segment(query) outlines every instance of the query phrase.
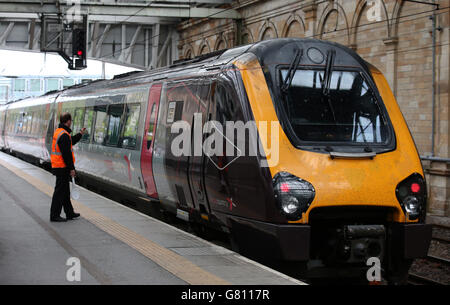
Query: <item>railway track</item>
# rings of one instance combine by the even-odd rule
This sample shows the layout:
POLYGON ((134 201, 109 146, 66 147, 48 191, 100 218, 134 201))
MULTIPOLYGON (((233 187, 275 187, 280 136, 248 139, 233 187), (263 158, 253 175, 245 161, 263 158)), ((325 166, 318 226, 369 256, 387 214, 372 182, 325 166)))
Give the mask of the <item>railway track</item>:
POLYGON ((442 283, 429 278, 424 276, 413 273, 410 273, 408 277, 408 284, 411 285, 435 285, 439 286, 446 285, 442 283))
MULTIPOLYGON (((434 270, 431 274, 430 271, 426 272, 427 274, 425 275, 416 271, 411 271, 409 274, 408 283, 411 285, 445 285, 449 283, 438 282, 435 278, 440 276, 438 274, 450 268, 450 260, 446 258, 440 257, 429 253, 422 264, 426 264, 434 270), (428 275, 432 274, 434 278, 433 278, 428 275)), ((445 232, 450 230, 448 227, 434 224, 433 227, 433 232, 432 241, 438 242, 446 245, 450 243, 449 234, 445 232)))
POLYGON ((438 225, 434 224, 433 227, 433 234, 432 239, 443 243, 450 243, 450 237, 444 235, 448 235, 449 234, 439 234, 439 230, 442 233, 442 231, 450 231, 450 228, 447 227, 442 225, 438 225))

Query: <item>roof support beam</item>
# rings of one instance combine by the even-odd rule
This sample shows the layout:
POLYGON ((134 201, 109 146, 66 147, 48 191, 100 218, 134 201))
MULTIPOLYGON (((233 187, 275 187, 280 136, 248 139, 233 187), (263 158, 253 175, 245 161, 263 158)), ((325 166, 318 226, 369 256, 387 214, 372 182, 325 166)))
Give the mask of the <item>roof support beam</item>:
MULTIPOLYGON (((157 17, 186 18, 223 18, 236 19, 240 18, 240 14, 235 10, 231 8, 217 8, 195 7, 190 7, 189 2, 185 1, 181 4, 171 3, 128 3, 116 2, 112 3, 92 2, 84 1, 80 3, 81 8, 80 10, 81 14, 97 15, 104 16, 122 16, 127 17, 134 16, 157 17)), ((72 6, 66 5, 67 1, 45 0, 0 0, 0 12, 7 13, 35 13, 54 14, 63 13, 71 8, 72 6)))

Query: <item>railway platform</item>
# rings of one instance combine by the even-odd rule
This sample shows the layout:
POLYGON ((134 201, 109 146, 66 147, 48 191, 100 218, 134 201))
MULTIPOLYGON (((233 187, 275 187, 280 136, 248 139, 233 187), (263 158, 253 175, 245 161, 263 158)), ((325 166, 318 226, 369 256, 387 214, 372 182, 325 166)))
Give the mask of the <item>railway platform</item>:
POLYGON ((234 252, 209 242, 80 187, 80 199, 72 200, 75 210, 81 214, 81 218, 63 223, 50 223, 49 212, 54 183, 54 175, 40 168, 0 152, 0 284, 133 284, 178 285, 192 284, 223 285, 272 285, 276 284, 289 285, 300 285, 304 283, 250 260, 234 252), (75 268, 80 265, 79 273, 75 268))

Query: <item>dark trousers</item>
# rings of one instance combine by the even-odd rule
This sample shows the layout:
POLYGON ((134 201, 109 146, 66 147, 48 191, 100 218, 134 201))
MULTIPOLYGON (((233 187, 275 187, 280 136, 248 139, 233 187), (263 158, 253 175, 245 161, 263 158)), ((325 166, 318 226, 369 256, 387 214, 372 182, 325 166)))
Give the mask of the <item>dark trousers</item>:
POLYGON ((65 212, 66 216, 74 214, 74 210, 70 198, 70 175, 56 175, 56 183, 52 199, 50 215, 51 219, 60 216, 63 207, 65 212))

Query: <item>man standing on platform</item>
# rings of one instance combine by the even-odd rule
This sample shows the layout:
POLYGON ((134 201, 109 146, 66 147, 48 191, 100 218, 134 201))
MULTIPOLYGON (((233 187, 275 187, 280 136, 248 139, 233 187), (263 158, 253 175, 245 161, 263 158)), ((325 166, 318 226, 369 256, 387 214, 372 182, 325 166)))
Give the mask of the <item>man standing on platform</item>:
POLYGON ((77 134, 71 137, 70 133, 72 132, 70 128, 72 123, 71 113, 63 113, 60 117, 60 123, 58 127, 54 132, 51 150, 51 162, 53 174, 56 176, 56 183, 51 205, 50 217, 50 221, 55 222, 64 222, 79 217, 80 213, 75 213, 70 200, 70 179, 76 175, 74 164, 75 164, 75 159, 72 147, 74 145, 81 140, 82 135, 86 133, 86 128, 84 128, 77 134), (60 214, 63 207, 67 218, 62 218, 60 214))

